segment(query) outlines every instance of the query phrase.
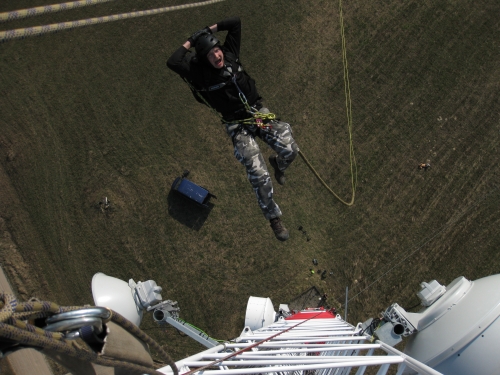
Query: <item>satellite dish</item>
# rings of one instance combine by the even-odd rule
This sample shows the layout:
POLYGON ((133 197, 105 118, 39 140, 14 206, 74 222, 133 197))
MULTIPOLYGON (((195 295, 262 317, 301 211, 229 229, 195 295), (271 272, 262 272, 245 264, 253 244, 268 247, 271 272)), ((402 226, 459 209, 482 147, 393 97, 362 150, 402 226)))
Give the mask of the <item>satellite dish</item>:
POLYGON ((272 301, 268 298, 255 297, 251 296, 248 301, 245 318, 245 326, 250 328, 252 331, 258 329, 265 327, 275 322, 276 313, 273 307, 272 301))
POLYGON ((107 307, 117 312, 137 326, 139 326, 142 320, 143 312, 141 308, 134 302, 133 291, 128 284, 124 281, 114 277, 108 276, 102 273, 97 273, 93 276, 91 285, 94 302, 96 306, 107 307))
MULTIPOLYGON (((473 281, 460 277, 446 287, 446 292, 441 297, 420 313, 408 314, 414 317, 420 316, 416 323, 418 333, 410 337, 405 349, 405 353, 414 358, 445 374, 462 375, 474 374, 479 375, 497 374, 500 367, 500 357, 498 353, 498 338, 500 334, 500 275, 494 275, 473 281)), ((408 371, 403 374, 412 373, 408 371)))

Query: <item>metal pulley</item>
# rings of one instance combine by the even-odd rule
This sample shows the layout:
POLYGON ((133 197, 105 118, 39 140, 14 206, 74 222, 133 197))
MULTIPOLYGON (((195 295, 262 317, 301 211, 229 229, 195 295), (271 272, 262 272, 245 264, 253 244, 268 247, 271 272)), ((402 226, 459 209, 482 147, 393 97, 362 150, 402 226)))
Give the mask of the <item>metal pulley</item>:
POLYGON ((97 344, 103 344, 103 324, 109 320, 111 316, 111 312, 107 308, 101 307, 91 307, 57 314, 46 319, 47 326, 43 329, 53 332, 60 332, 64 333, 65 338, 70 340, 80 338, 90 345, 97 344))

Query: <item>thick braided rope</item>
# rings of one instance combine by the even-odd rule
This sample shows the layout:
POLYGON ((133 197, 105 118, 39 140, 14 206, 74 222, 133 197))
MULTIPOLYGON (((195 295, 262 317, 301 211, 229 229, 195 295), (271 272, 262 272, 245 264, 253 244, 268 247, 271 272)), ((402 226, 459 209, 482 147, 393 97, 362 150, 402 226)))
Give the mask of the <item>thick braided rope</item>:
MULTIPOLYGON (((18 304, 17 299, 12 295, 1 292, 0 299, 4 304, 0 310, 0 336, 7 339, 12 340, 20 344, 28 345, 50 349, 71 356, 80 356, 86 354, 76 344, 70 345, 64 340, 54 340, 52 332, 44 331, 43 335, 36 332, 15 327, 7 323, 15 321, 16 310, 28 310, 32 311, 36 308, 42 308, 46 310, 55 308, 60 311, 54 304, 45 302, 30 302, 22 304, 18 304)), ((88 351, 89 360, 91 355, 88 351)))
POLYGON ((11 340, 23 345, 32 346, 39 348, 51 350, 86 362, 90 362, 109 367, 118 367, 123 369, 132 374, 148 374, 163 375, 163 374, 145 366, 138 365, 131 363, 122 361, 107 359, 100 357, 95 353, 89 350, 84 349, 80 347, 73 341, 69 343, 63 340, 59 341, 17 328, 4 323, 0 323, 0 337, 11 340))
POLYGON ((105 2, 114 1, 112 0, 81 0, 64 3, 42 6, 5 12, 0 13, 0 22, 10 21, 16 19, 21 19, 42 14, 62 11, 96 4, 105 2))
POLYGON ((11 317, 5 323, 16 327, 29 332, 35 333, 41 336, 46 336, 52 339, 57 340, 62 340, 64 336, 61 332, 56 332, 46 331, 40 328, 21 320, 11 317))
POLYGON ((35 36, 58 31, 97 24, 144 16, 157 14, 184 9, 208 5, 224 1, 226 0, 210 0, 201 2, 153 9, 150 10, 138 11, 113 15, 66 22, 40 26, 2 31, 0 33, 0 43, 10 40, 24 38, 30 36, 35 36))
POLYGON ((33 299, 27 302, 18 302, 16 298, 12 295, 3 293, 0 293, 0 321, 3 322, 10 318, 14 318, 20 320, 25 320, 43 318, 66 311, 71 311, 83 308, 76 306, 63 308, 56 304, 55 303, 33 299))
MULTIPOLYGON (((46 331, 17 319, 32 319, 36 317, 44 317, 59 313, 80 309, 83 307, 62 307, 52 302, 33 300, 21 303, 12 295, 0 292, 0 337, 11 340, 20 344, 51 350, 80 360, 110 367, 121 368, 132 374, 153 374, 160 375, 163 374, 147 367, 123 361, 102 358, 91 350, 81 347, 76 341, 66 341, 61 333, 46 331)), ((175 375, 179 372, 175 364, 164 350, 152 339, 129 321, 119 314, 111 310, 111 319, 128 331, 155 349, 172 368, 175 375)))
POLYGON ((150 346, 152 348, 159 354, 172 369, 174 373, 174 375, 178 375, 178 369, 175 363, 171 358, 156 341, 155 341, 127 319, 115 311, 111 310, 112 314, 111 321, 121 326, 133 335, 150 346))
MULTIPOLYGON (((30 319, 37 318, 41 315, 62 313, 62 309, 56 304, 44 301, 40 301, 33 299, 27 302, 18 302, 14 295, 4 293, 0 293, 0 321, 4 322, 8 319, 13 317, 19 319, 30 319)), ((69 307, 72 309, 78 309, 78 307, 69 307)))

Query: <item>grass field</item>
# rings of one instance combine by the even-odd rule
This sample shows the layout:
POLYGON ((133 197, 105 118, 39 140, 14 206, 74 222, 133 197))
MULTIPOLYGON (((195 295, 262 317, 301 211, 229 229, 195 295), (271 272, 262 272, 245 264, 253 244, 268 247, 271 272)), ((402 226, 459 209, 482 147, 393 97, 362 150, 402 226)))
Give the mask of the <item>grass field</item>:
MULTIPOLYGON (((345 199, 351 198, 348 139, 338 4, 330 1, 270 0, 243 1, 229 0, 213 5, 55 33, 0 44, 0 262, 22 298, 37 297, 66 305, 92 303, 90 284, 93 273, 100 272, 126 280, 154 280, 163 287, 162 297, 179 301, 182 318, 221 340, 236 337, 242 328, 248 296, 271 297, 276 307, 315 285, 343 312, 346 286, 350 288, 349 321, 355 323, 376 315, 395 301, 407 309, 418 303, 419 283, 436 279, 444 285, 460 275, 472 280, 500 272, 499 39, 498 3, 494 0, 347 2, 343 4, 353 119, 353 138, 357 163, 356 204, 348 208, 328 193, 299 158, 288 171, 286 186, 275 185, 275 196, 292 237, 285 243, 278 242, 260 212, 242 166, 233 157, 231 143, 217 117, 195 101, 184 82, 165 67, 166 58, 195 30, 237 14, 243 21, 242 60, 272 112, 291 124, 300 148, 335 192, 345 199), (186 169, 191 170, 190 179, 218 196, 211 211, 201 211, 170 192, 171 183, 186 169), (334 273, 323 280, 309 272, 314 257, 320 262, 316 268, 334 273), (97 206, 104 196, 111 200, 111 209, 103 212, 97 206), (425 171, 416 167, 429 160, 432 167, 425 171)), ((137 1, 125 0, 0 24, 4 30, 180 4, 184 1, 137 1)), ((167 348, 176 360, 201 348, 169 328, 160 330, 148 317, 142 327, 167 348)), ((54 0, 6 0, 0 3, 0 12, 48 4, 54 0)), ((271 151, 261 145, 266 160, 271 151)))

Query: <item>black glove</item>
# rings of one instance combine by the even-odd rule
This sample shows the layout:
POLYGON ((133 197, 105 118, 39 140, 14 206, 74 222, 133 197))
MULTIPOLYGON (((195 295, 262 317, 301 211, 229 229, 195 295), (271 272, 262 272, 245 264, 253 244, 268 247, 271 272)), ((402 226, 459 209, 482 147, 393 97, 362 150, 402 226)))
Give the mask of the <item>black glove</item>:
POLYGON ((188 39, 189 43, 190 41, 191 46, 195 46, 194 45, 199 37, 202 35, 208 34, 212 34, 210 27, 206 27, 193 33, 188 39))

